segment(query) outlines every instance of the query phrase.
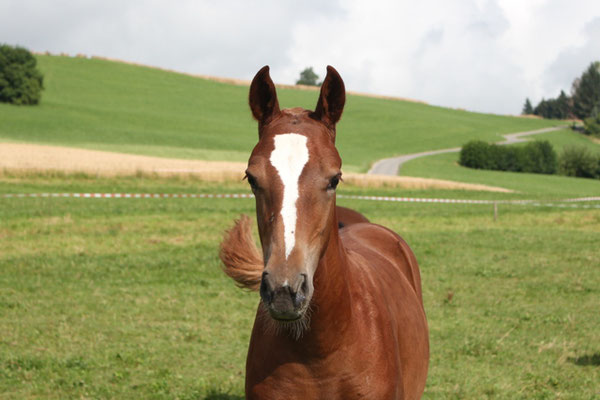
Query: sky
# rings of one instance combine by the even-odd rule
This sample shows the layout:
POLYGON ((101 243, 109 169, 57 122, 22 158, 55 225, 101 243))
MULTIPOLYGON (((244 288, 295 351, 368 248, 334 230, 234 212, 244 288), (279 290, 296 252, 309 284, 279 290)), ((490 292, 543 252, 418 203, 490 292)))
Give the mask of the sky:
POLYGON ((542 98, 554 98, 563 90, 569 95, 572 82, 595 60, 600 60, 600 0, 594 0, 367 0, 334 1, 318 0, 44 0, 0 0, 0 43, 24 46, 32 51, 103 56, 191 73, 250 80, 263 65, 270 65, 272 78, 277 83, 294 84, 303 68, 311 66, 322 79, 327 65, 334 66, 345 81, 347 90, 416 99, 435 105, 498 114, 519 114, 527 96, 535 106, 542 98))

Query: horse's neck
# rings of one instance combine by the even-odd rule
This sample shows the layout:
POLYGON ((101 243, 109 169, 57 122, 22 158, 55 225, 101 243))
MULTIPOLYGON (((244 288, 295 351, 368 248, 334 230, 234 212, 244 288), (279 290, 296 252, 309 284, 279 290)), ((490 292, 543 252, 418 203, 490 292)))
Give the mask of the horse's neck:
POLYGON ((334 341, 338 341, 342 335, 346 332, 351 321, 351 315, 352 309, 351 304, 350 283, 351 275, 347 265, 347 256, 346 251, 342 244, 336 226, 332 231, 326 250, 320 261, 314 276, 314 294, 311 303, 311 320, 307 338, 315 343, 316 347, 326 346, 330 347, 334 341))
POLYGON ((337 229, 332 229, 326 250, 320 260, 314 276, 315 286, 315 295, 317 295, 317 300, 324 302, 336 302, 348 290, 348 282, 344 279, 347 266, 346 253, 340 239, 339 234, 337 229))

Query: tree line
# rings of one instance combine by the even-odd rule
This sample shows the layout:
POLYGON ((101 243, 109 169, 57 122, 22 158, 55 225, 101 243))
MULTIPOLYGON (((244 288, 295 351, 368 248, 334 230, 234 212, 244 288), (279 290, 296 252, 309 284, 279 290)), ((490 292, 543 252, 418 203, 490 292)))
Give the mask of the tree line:
POLYGON ((551 99, 542 99, 538 105, 533 107, 529 99, 527 98, 523 107, 522 114, 531 114, 551 119, 579 119, 584 121, 585 133, 591 134, 600 135, 600 62, 596 61, 591 63, 581 76, 574 80, 571 89, 571 96, 567 96, 563 89, 557 98, 551 99))

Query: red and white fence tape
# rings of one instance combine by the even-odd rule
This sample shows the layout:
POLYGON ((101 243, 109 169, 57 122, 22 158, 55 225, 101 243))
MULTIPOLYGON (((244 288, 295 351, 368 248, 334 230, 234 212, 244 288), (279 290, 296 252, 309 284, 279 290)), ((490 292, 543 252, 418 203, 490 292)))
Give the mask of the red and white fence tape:
POLYGON ((588 204, 580 205, 574 203, 583 202, 587 202, 600 201, 600 197, 589 197, 573 199, 565 199, 549 201, 531 200, 483 200, 461 199, 418 198, 395 197, 381 196, 368 196, 346 195, 338 195, 339 198, 379 201, 402 202, 431 203, 460 204, 484 204, 488 205, 509 204, 540 206, 567 208, 600 208, 600 204, 588 204), (563 203, 571 203, 569 204, 561 204, 563 203))
MULTIPOLYGON (((484 200, 462 199, 420 198, 407 197, 375 196, 347 195, 340 194, 336 197, 343 199, 395 202, 424 203, 465 204, 509 204, 571 208, 600 208, 600 204, 575 204, 585 202, 600 202, 600 197, 586 197, 548 201, 532 200, 484 200)), ((252 194, 239 193, 233 194, 157 193, 9 193, 5 194, 0 194, 0 198, 6 199, 11 198, 109 198, 113 199, 120 198, 193 198, 203 199, 220 198, 254 198, 252 194)))
POLYGON ((14 194, 0 194, 0 198, 253 198, 253 194, 195 194, 159 193, 18 193, 14 194))

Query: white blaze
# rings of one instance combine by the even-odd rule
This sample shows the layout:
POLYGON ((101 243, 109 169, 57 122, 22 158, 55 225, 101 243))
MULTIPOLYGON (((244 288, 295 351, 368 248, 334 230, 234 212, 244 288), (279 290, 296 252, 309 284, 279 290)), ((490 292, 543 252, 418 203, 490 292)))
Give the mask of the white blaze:
POLYGON ((287 258, 291 252, 295 244, 295 235, 297 215, 296 202, 299 195, 299 178, 303 169, 309 158, 309 154, 307 146, 307 138, 302 135, 294 133, 287 133, 274 136, 274 143, 275 147, 270 156, 270 162, 277 171, 283 184, 283 198, 281 212, 284 228, 284 235, 285 253, 287 258))

